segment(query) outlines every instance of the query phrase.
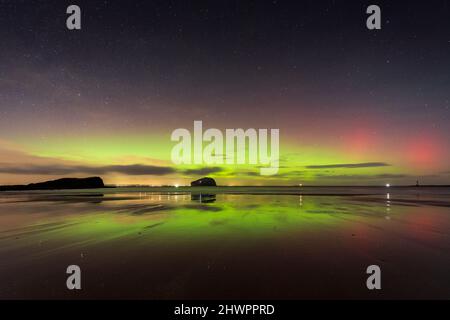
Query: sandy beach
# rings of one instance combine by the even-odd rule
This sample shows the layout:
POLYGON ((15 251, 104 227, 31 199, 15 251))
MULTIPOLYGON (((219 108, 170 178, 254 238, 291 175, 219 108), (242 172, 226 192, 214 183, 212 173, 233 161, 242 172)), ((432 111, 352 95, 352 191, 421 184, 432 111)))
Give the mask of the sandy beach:
POLYGON ((301 299, 329 298, 348 299, 403 299, 407 298, 444 299, 450 297, 448 270, 450 266, 450 188, 308 188, 278 187, 206 188, 181 188, 127 188, 53 191, 7 192, 0 193, 0 299, 64 299, 68 298, 93 299, 103 298, 122 299, 301 299), (82 271, 82 290, 76 292, 67 290, 65 269, 72 264, 79 265, 82 271), (370 291, 366 288, 366 267, 373 264, 379 265, 382 271, 382 290, 370 291))

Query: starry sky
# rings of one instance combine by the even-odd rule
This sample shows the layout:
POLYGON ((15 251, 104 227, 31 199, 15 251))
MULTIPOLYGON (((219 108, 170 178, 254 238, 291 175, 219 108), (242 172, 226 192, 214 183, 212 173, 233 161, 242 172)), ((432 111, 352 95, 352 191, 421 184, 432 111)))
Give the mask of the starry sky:
POLYGON ((209 175, 224 185, 383 185, 416 184, 450 184, 450 1, 286 1, 276 0, 146 1, 50 0, 40 1, 0 0, 0 184, 28 183, 62 177, 102 176, 107 184, 185 184, 200 176, 209 175), (280 128, 280 169, 277 175, 265 177, 259 175, 259 168, 251 165, 177 166, 171 162, 170 153, 175 143, 169 140, 175 128, 193 128, 193 120, 202 120, 204 128, 280 128), (81 7, 83 29, 71 31, 66 28, 66 7, 74 3, 81 7), (382 30, 366 29, 366 6, 377 3, 382 9, 382 30))

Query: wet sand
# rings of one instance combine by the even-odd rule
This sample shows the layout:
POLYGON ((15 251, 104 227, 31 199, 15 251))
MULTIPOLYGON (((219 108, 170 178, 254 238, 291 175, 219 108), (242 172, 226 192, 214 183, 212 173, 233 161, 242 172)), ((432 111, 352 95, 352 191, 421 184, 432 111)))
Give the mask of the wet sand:
POLYGON ((214 188, 196 189, 193 195, 190 188, 130 188, 0 193, 0 299, 77 299, 111 298, 116 299, 349 299, 404 299, 409 298, 450 299, 450 188, 269 188, 214 188), (82 291, 69 291, 66 287, 66 267, 72 264, 80 265, 82 272, 82 291), (382 273, 382 290, 370 292, 366 287, 366 267, 373 264, 380 265, 382 273))

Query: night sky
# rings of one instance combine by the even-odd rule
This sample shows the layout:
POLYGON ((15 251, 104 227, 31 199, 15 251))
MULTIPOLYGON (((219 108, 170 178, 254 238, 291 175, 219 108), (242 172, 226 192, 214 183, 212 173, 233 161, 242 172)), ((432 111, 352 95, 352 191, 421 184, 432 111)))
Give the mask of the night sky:
POLYGON ((100 175, 109 184, 186 184, 194 178, 208 174, 224 185, 385 185, 415 184, 417 179, 423 184, 450 184, 450 1, 231 1, 151 1, 79 1, 35 1, 1 0, 0 8, 0 184, 27 183, 68 176, 78 177, 100 175), (174 144, 169 137, 175 128, 192 128, 194 120, 202 120, 205 128, 280 128, 280 170, 277 176, 261 177, 256 166, 174 166, 169 157, 174 144), (71 4, 80 5, 82 12, 82 30, 69 31, 66 27, 66 7, 71 4), (382 12, 382 30, 366 29, 366 7, 371 4, 380 5, 382 12))

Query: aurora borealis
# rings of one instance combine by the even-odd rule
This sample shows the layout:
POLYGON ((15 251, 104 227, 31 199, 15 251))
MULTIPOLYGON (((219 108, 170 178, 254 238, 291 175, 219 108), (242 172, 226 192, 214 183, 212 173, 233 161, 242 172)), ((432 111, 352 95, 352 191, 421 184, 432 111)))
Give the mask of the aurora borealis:
POLYGON ((107 184, 185 184, 201 175, 213 175, 221 185, 370 185, 429 184, 450 184, 450 19, 450 5, 446 0, 407 4, 378 1, 382 11, 382 30, 371 31, 365 28, 367 1, 216 1, 194 2, 164 1, 75 1, 82 9, 82 31, 69 31, 65 27, 67 1, 2 1, 0 7, 0 184, 28 183, 67 176, 101 175, 107 184), (278 175, 264 178, 258 174, 259 168, 252 165, 176 166, 170 161, 170 133, 177 128, 191 128, 194 120, 201 120, 207 128, 280 128, 280 169, 278 175))

